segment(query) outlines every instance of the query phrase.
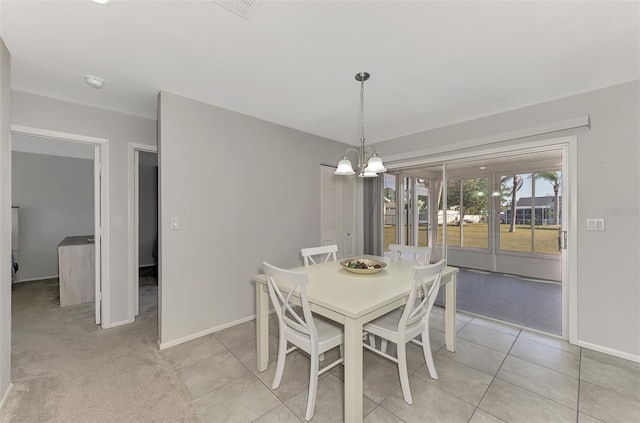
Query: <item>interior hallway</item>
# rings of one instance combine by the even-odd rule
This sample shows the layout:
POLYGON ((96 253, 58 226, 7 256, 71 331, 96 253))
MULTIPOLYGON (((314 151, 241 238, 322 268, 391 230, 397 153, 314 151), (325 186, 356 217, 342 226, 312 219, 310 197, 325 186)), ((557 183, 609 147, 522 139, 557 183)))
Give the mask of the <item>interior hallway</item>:
POLYGON ((93 302, 61 308, 59 304, 58 279, 13 284, 12 296, 12 375, 13 389, 5 406, 0 412, 0 422, 123 422, 164 421, 168 422, 199 421, 180 381, 157 347, 157 284, 140 284, 140 315, 136 323, 105 330, 95 324, 93 302))

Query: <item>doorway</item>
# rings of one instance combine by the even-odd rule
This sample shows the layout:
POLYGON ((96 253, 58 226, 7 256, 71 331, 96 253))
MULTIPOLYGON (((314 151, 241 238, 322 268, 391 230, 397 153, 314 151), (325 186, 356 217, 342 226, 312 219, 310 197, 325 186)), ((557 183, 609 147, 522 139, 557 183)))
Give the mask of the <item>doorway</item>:
POLYGON ((356 194, 355 178, 345 178, 334 174, 335 167, 325 165, 321 165, 321 245, 338 245, 337 258, 352 257, 356 252, 356 194))
MULTIPOLYGON (((40 263, 44 267, 33 270, 32 279, 39 279, 45 276, 58 276, 58 248, 55 240, 45 241, 44 232, 62 241, 70 241, 75 248, 77 243, 86 263, 84 272, 87 276, 70 284, 70 289, 61 294, 61 305, 88 302, 93 302, 95 323, 108 328, 109 322, 108 308, 104 307, 105 291, 102 282, 108 274, 108 236, 104 236, 101 229, 107 221, 108 171, 103 175, 103 166, 108 159, 108 140, 17 126, 12 126, 12 143, 15 154, 24 155, 24 163, 32 163, 31 176, 48 168, 52 172, 58 172, 51 176, 41 175, 39 179, 43 187, 45 183, 54 183, 56 194, 49 188, 41 195, 33 196, 23 211, 21 226, 28 229, 22 236, 26 242, 31 227, 37 227, 41 235, 22 244, 23 252, 21 261, 28 263, 32 254, 32 263, 40 263), (59 213, 62 206, 54 206, 55 201, 74 204, 83 195, 78 192, 86 192, 88 197, 65 213, 59 213), (65 174, 75 168, 86 168, 87 177, 65 174), (47 208, 56 213, 57 221, 52 221, 42 213, 47 208), (68 189, 71 184, 82 182, 82 187, 68 189), (46 255, 38 254, 37 248, 44 248, 46 255), (31 245, 36 251, 30 250, 31 245), (79 226, 74 226, 83 221, 79 226)), ((31 180, 28 174, 13 181, 13 185, 31 180)), ((60 277, 67 267, 61 263, 60 277)), ((68 275, 76 273, 70 266, 68 275)), ((12 172, 21 170, 15 167, 12 172)))
POLYGON ((399 241, 421 246, 419 232, 421 219, 429 227, 425 239, 431 238, 434 258, 445 256, 449 264, 460 268, 458 291, 458 306, 460 310, 568 338, 569 334, 569 270, 567 264, 568 254, 566 241, 570 214, 565 212, 569 207, 570 176, 567 171, 569 143, 560 142, 540 148, 508 150, 492 155, 476 154, 398 170, 391 176, 402 183, 396 185, 402 194, 395 197, 408 203, 396 202, 399 209, 397 227, 393 228, 399 241), (438 225, 428 225, 429 219, 435 223, 437 218, 438 225), (425 186, 421 199, 419 186, 425 186), (526 319, 520 318, 527 313, 531 316, 526 319))
POLYGON ((158 220, 158 161, 157 146, 129 143, 129 165, 130 169, 129 192, 130 252, 130 288, 132 292, 130 309, 132 313, 132 321, 141 314, 148 315, 157 310, 158 302, 158 220))

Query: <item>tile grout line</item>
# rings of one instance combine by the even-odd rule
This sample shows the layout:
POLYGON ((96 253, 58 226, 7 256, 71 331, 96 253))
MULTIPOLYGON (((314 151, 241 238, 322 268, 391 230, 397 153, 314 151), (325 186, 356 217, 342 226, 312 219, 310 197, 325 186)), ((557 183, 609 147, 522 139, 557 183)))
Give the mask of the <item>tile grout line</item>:
MULTIPOLYGON (((475 405, 471 402, 453 393, 441 388, 438 386, 430 383, 426 380, 416 375, 417 378, 439 390, 472 406, 477 408, 477 405, 475 405)), ((469 369, 480 372, 488 376, 492 376, 490 374, 478 369, 452 359, 445 356, 441 358, 455 362, 457 366, 458 365, 463 366, 469 369)))
POLYGON ((276 409, 277 408, 281 406, 279 405, 285 405, 282 403, 278 405, 277 405, 273 408, 267 411, 266 412, 259 416, 255 419, 251 420, 252 423, 253 423, 259 420, 263 417, 265 416, 276 409))
POLYGON ((472 418, 475 413, 478 409, 489 414, 493 416, 494 415, 487 411, 480 409, 480 405, 484 399, 487 393, 493 384, 497 377, 497 375, 504 364, 504 363, 509 355, 515 344, 519 338, 523 330, 520 330, 509 350, 506 354, 495 374, 493 375, 492 379, 482 397, 479 401, 470 419, 472 418))
MULTIPOLYGON (((253 420, 254 422, 277 408, 281 405, 284 405, 295 417, 299 419, 299 418, 285 403, 278 396, 274 394, 272 389, 261 379, 257 375, 253 373, 253 370, 238 358, 232 351, 228 349, 226 345, 213 333, 214 337, 222 344, 224 348, 248 370, 252 377, 256 379, 260 383, 268 389, 271 394, 280 402, 280 404, 264 413, 264 414, 253 420)), ((298 395, 301 391, 291 397, 298 395)), ((271 337, 271 334, 267 335, 271 337)), ((268 368, 269 363, 267 363, 268 368)))
MULTIPOLYGON (((588 383, 616 394, 630 399, 640 401, 640 396, 636 397, 634 395, 618 390, 614 387, 603 384, 598 380, 583 380, 588 383)), ((595 358, 584 357, 590 360, 595 361, 601 364, 606 364, 595 358)), ((580 362, 580 366, 582 362, 582 352, 585 348, 581 347, 580 362)), ((581 372, 581 367, 579 370, 579 375, 581 372)))
MULTIPOLYGON (((523 341, 530 342, 540 346, 558 351, 562 353, 571 354, 571 355, 581 357, 581 352, 576 354, 542 343, 526 338, 522 338, 523 341)), ((569 377, 576 378, 576 376, 573 376, 542 364, 537 363, 529 360, 529 359, 517 355, 513 355, 513 357, 520 359, 528 363, 532 364, 537 365, 544 368, 561 374, 569 377)), ((578 372, 580 374, 580 368, 578 372)), ((581 359, 578 363, 580 364, 581 359)))
MULTIPOLYGON (((370 415, 376 408, 380 407, 402 422, 405 423, 407 422, 382 405, 382 403, 390 397, 396 392, 402 388, 398 387, 390 393, 378 403, 375 403, 378 405, 371 411, 370 415)), ((416 377, 421 380, 421 378, 417 376, 414 376, 420 368, 425 367, 426 363, 418 367, 409 377, 416 377)), ((432 352, 432 356, 434 356, 441 350, 446 347, 446 343, 439 348, 434 352, 432 352)), ((434 387, 440 390, 461 400, 463 400, 454 395, 435 386, 434 387)), ((374 403, 376 402, 372 400, 374 403)), ((438 329, 433 329, 436 330, 438 329)), ((424 382, 427 383, 429 382, 424 382)))
POLYGON ((499 380, 527 392, 536 396, 554 403, 566 408, 572 409, 573 408, 566 405, 565 405, 545 396, 518 385, 515 383, 505 380, 498 378, 497 379, 499 380))
MULTIPOLYGON (((233 382, 241 378, 243 375, 238 376, 238 377, 231 379, 225 383, 200 395, 197 398, 189 399, 192 404, 197 400, 219 389, 224 387, 233 382)), ((197 361, 191 364, 199 363, 204 360, 221 354, 225 352, 225 351, 229 353, 233 358, 237 360, 246 368, 246 367, 228 348, 216 337, 223 346, 225 350, 202 359, 197 361)), ((256 376, 249 370, 249 371, 254 378, 256 376)), ((180 368, 188 367, 184 366, 180 368)), ((183 383, 184 386, 184 382, 183 383)))
MULTIPOLYGON (((304 387, 290 396, 290 398, 284 401, 278 397, 267 383, 261 379, 255 374, 251 368, 241 361, 230 351, 229 352, 249 370, 252 376, 265 386, 269 391, 281 404, 268 411, 264 414, 257 419, 259 419, 270 412, 274 410, 281 405, 285 406, 295 417, 301 421, 304 421, 285 403, 306 390, 308 390, 308 386, 304 387)), ((331 372, 328 372, 327 375, 331 375, 331 372)), ((340 379, 334 375, 339 381, 340 379)), ((320 382, 321 378, 317 381, 320 382)), ((274 361, 270 363, 275 363, 274 361)))
POLYGON ((581 379, 582 363, 583 353, 583 349, 584 348, 580 347, 579 363, 578 370, 578 389, 577 393, 576 414, 576 423, 579 422, 580 406, 580 392, 582 383, 581 379))
MULTIPOLYGON (((567 408, 571 408, 553 399, 537 393, 516 384, 499 378, 498 379, 497 374, 502 366, 502 364, 496 373, 494 378, 507 383, 530 393, 537 396, 567 408)), ((574 377, 547 367, 537 363, 532 362, 520 357, 514 355, 513 357, 527 362, 528 363, 542 367, 546 369, 567 377, 573 378, 574 377)), ((506 357, 505 358, 504 362, 508 356, 520 335, 519 334, 506 357)), ((579 396, 576 405, 576 412, 578 412, 579 408, 579 396)), ((579 392, 580 380, 578 376, 578 396, 579 392)), ((527 340, 527 337, 522 339, 527 340)), ((580 367, 579 368, 579 375, 580 373, 580 367)), ((535 343, 535 341, 529 341, 535 343)), ((560 349, 556 350, 564 351, 560 349)), ((543 344, 538 344, 541 345, 547 345, 543 344)), ((552 348, 554 347, 549 347, 552 348)), ((580 355, 581 357, 581 352, 580 355)), ((493 379, 492 382, 493 384, 493 379)), ((580 361, 579 364, 580 365, 580 361)))

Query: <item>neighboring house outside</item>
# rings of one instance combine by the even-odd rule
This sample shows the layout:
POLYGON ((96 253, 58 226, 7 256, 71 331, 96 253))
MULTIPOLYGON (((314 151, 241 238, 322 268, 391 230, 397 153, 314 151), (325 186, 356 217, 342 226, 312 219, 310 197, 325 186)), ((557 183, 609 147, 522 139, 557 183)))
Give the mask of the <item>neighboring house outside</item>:
MULTIPOLYGON (((542 196, 540 197, 535 197, 535 225, 545 225, 551 224, 555 223, 554 196, 542 196)), ((533 197, 521 197, 516 204, 516 224, 531 224, 533 197)), ((503 223, 511 224, 511 208, 507 207, 505 211, 505 220, 503 223)), ((562 210, 562 197, 558 197, 560 208, 562 210)), ((561 215, 558 224, 562 223, 561 215)))
POLYGON ((384 215, 384 225, 396 225, 396 203, 385 197, 384 198, 384 207, 383 211, 384 215))

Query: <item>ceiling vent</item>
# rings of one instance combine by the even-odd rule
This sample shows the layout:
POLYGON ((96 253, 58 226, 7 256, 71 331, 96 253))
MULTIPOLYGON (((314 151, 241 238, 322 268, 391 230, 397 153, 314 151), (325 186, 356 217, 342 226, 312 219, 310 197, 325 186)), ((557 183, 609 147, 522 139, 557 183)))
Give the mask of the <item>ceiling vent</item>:
POLYGON ((214 2, 228 10, 245 19, 249 19, 249 18, 262 1, 263 0, 214 0, 214 2))

